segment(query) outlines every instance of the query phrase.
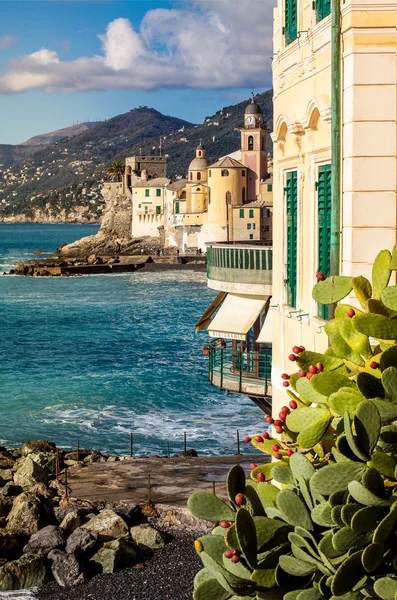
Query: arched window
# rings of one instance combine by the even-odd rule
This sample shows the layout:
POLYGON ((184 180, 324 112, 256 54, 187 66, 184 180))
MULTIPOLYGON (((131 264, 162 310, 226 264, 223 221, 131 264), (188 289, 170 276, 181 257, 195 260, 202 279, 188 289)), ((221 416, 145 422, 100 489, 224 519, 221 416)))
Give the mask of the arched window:
POLYGON ((198 172, 197 175, 197 180, 201 180, 201 172, 198 172))
POLYGON ((245 201, 245 197, 246 191, 244 186, 242 189, 242 202, 244 205, 245 201))
POLYGON ((199 192, 201 191, 201 188, 196 188, 196 191, 199 192))
POLYGON ((227 192, 226 193, 226 204, 229 205, 231 204, 231 192, 229 191, 227 192))
POLYGON ((249 136, 248 139, 248 148, 249 152, 250 150, 254 150, 254 140, 253 136, 249 136))
POLYGON ((200 150, 198 153, 198 154, 200 158, 202 154, 200 150))
POLYGON ((194 173, 190 172, 190 177, 189 177, 191 181, 193 178, 193 174, 194 173))
POLYGON ((221 176, 224 177, 230 176, 229 175, 229 171, 227 169, 223 169, 221 172, 221 176))

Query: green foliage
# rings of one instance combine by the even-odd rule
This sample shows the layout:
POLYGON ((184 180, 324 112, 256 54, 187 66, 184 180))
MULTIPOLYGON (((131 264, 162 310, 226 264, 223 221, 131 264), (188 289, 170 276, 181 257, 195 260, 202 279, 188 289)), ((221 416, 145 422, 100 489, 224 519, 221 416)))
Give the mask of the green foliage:
POLYGON ((200 538, 199 550, 207 573, 195 587, 196 599, 216 600, 236 596, 260 599, 273 597, 273 591, 283 595, 285 600, 360 600, 366 597, 395 600, 397 596, 397 423, 397 314, 397 291, 388 285, 392 268, 397 270, 397 252, 395 248, 392 262, 390 252, 381 252, 374 263, 372 284, 364 278, 331 277, 315 285, 313 296, 316 301, 331 304, 354 292, 365 312, 346 304, 338 305, 334 319, 325 325, 331 348, 324 354, 304 350, 297 355, 297 367, 304 372, 321 363, 320 372, 307 377, 295 374, 289 379, 294 392, 288 391, 289 396, 297 405, 284 420, 284 436, 277 440, 271 437, 264 442, 252 442, 256 449, 274 456, 273 444, 282 458, 279 462, 265 463, 251 471, 251 483, 247 483, 241 466, 230 470, 227 484, 230 506, 208 494, 196 493, 189 499, 189 507, 194 515, 216 523, 222 518, 232 523, 223 536, 217 527, 213 535, 200 538), (223 555, 226 548, 240 552, 240 559, 233 562, 223 555), (244 494, 244 504, 235 504, 236 493, 244 494), (216 542, 208 542, 208 537, 218 538, 216 542), (201 587, 208 595, 199 595, 201 587))

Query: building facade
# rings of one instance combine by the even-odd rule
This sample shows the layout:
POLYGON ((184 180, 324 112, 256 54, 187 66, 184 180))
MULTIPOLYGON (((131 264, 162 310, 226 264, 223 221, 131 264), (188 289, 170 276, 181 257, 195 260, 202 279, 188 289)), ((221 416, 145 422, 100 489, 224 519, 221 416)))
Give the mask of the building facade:
POLYGON ((369 276, 374 256, 383 248, 392 248, 396 241, 396 183, 397 179, 396 130, 396 4, 394 0, 334 0, 340 3, 341 19, 335 24, 333 40, 331 32, 331 4, 329 0, 317 0, 313 3, 300 0, 278 0, 274 13, 274 50, 273 69, 274 103, 273 244, 274 249, 272 307, 273 339, 273 398, 275 414, 285 399, 280 374, 291 369, 287 358, 295 344, 323 352, 327 346, 327 339, 323 331, 328 310, 314 302, 311 293, 319 271, 328 276, 331 272, 331 235, 341 243, 332 273, 369 276), (340 121, 333 134, 341 136, 341 151, 332 162, 332 125, 340 121), (332 215, 337 202, 340 209, 340 221, 332 229, 332 215), (332 190, 331 181, 338 181, 338 175, 341 182, 340 194, 332 190), (339 59, 338 43, 342 51, 339 59))

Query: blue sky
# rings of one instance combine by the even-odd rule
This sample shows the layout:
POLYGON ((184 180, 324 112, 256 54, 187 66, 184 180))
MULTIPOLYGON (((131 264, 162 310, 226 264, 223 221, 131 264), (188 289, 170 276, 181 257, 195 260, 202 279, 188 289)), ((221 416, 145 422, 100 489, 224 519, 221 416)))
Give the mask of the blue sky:
POLYGON ((223 106, 247 99, 252 85, 260 92, 271 87, 271 42, 272 8, 276 0, 204 0, 154 1, 150 0, 114 1, 65 1, 7 0, 1 2, 0 41, 0 143, 19 143, 34 135, 70 125, 77 121, 105 119, 144 104, 163 112, 197 123, 223 106))

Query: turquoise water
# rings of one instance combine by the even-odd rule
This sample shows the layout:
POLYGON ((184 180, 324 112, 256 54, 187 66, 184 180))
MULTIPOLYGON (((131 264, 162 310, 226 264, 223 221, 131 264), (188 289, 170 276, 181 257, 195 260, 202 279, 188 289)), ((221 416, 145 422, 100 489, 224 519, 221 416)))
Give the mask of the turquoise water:
MULTIPOLYGON (((194 324, 213 299, 215 293, 207 288, 204 274, 168 271, 163 273, 143 273, 65 278, 35 278, 11 276, 0 276, 0 444, 15 446, 27 439, 42 438, 53 440, 61 447, 74 447, 78 438, 82 446, 123 454, 129 451, 129 431, 134 432, 134 445, 137 454, 165 454, 167 439, 173 453, 183 449, 183 431, 187 432, 188 446, 208 454, 235 452, 235 430, 239 428, 241 435, 263 428, 262 414, 249 399, 242 396, 231 396, 211 386, 207 380, 207 360, 200 352, 207 339, 206 334, 195 334, 194 324)), ((96 232, 97 226, 61 225, 0 225, 0 272, 10 267, 17 260, 30 258, 37 248, 54 251, 58 245, 96 232)))

